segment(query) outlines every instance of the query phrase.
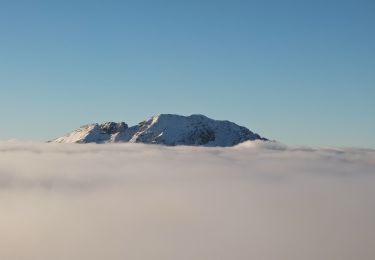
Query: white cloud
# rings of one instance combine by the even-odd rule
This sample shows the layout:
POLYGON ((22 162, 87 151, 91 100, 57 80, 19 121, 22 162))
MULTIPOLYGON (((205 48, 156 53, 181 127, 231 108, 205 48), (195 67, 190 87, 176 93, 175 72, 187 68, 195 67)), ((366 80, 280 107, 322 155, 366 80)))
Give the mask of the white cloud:
POLYGON ((247 143, 231 148, 166 147, 139 144, 89 145, 37 144, 33 143, 1 142, 0 147, 0 259, 13 260, 41 260, 60 259, 81 260, 112 259, 194 260, 227 259, 288 259, 330 259, 375 259, 375 151, 362 149, 343 149, 331 148, 321 149, 289 147, 274 143, 247 143))

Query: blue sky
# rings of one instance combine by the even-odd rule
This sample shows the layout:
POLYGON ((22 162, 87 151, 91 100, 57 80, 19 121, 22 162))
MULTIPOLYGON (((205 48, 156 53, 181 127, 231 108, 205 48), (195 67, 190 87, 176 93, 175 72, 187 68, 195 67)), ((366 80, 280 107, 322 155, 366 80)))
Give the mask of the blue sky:
POLYGON ((187 115, 198 113, 217 119, 227 119, 248 127, 266 137, 290 144, 375 147, 375 1, 203 1, 32 1, 13 1, 1 1, 0 16, 0 116, 1 120, 0 139, 21 139, 44 140, 59 136, 83 124, 106 121, 125 121, 129 124, 134 124, 154 114, 171 113, 187 115))

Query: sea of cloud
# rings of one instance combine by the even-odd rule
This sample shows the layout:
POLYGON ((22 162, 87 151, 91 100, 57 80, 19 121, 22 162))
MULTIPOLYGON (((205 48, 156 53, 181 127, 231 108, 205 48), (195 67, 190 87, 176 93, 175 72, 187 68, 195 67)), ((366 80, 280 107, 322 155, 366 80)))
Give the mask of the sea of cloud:
POLYGON ((281 144, 249 142, 230 148, 171 147, 136 144, 88 145, 66 144, 45 144, 22 142, 0 142, 0 260, 124 260, 194 260, 250 260, 318 260, 371 260, 375 259, 375 149, 289 147, 281 144))

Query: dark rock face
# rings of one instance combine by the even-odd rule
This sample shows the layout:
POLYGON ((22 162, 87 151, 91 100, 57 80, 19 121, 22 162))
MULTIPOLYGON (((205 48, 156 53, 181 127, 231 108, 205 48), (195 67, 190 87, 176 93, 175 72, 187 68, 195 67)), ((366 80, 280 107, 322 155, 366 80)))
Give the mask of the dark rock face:
POLYGON ((116 133, 125 131, 128 127, 128 126, 126 123, 122 122, 118 123, 112 122, 109 122, 99 125, 99 127, 102 131, 103 133, 108 134, 114 134, 116 133))
POLYGON ((204 145, 211 141, 214 141, 215 139, 215 131, 209 128, 197 128, 193 130, 186 139, 186 141, 185 141, 187 145, 204 145))

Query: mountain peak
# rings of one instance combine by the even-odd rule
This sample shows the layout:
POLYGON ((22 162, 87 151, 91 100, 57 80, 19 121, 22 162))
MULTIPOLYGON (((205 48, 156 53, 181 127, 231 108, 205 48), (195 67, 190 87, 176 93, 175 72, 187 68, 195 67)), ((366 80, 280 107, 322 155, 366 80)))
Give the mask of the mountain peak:
POLYGON ((126 142, 139 143, 160 144, 172 146, 177 145, 224 146, 232 146, 248 140, 268 140, 264 138, 244 127, 228 121, 223 121, 211 119, 203 115, 195 114, 188 116, 184 116, 172 114, 158 114, 134 126, 130 127, 124 122, 114 123, 116 122, 108 122, 101 124, 93 124, 85 125, 63 136, 52 141, 59 143, 107 143, 126 142))

